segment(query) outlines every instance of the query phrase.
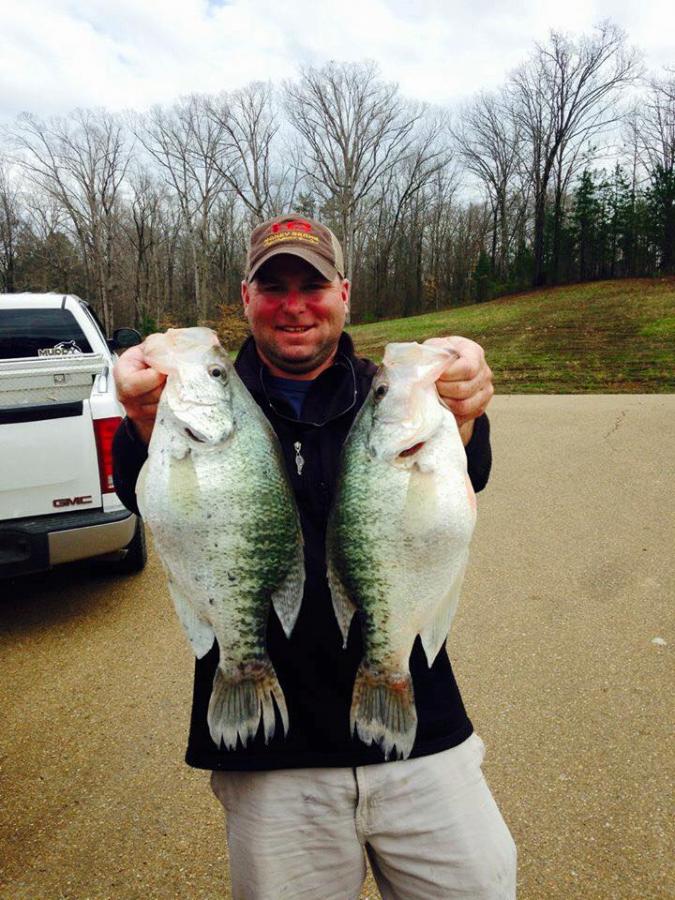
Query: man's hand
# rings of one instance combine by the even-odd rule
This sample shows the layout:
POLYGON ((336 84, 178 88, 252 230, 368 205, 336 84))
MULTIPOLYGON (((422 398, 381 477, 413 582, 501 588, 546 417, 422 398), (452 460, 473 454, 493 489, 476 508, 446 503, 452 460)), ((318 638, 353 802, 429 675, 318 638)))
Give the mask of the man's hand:
POLYGON ((436 383, 437 390, 442 401, 455 415, 464 445, 468 443, 473 432, 473 421, 485 411, 494 393, 491 370, 487 364, 482 347, 472 340, 458 336, 443 338, 434 338, 425 342, 454 349, 458 355, 449 362, 448 366, 436 383))
POLYGON ((149 443, 157 411, 157 405, 167 377, 147 364, 144 353, 144 343, 125 350, 113 370, 119 400, 124 407, 128 418, 133 422, 139 436, 145 443, 149 443))

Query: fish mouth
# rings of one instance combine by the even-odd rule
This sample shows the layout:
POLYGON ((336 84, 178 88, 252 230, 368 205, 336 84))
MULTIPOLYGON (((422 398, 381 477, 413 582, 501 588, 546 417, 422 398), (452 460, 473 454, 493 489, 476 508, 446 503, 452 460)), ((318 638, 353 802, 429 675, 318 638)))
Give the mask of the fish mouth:
POLYGON ((189 438, 199 443, 206 443, 206 440, 196 434, 189 428, 185 426, 185 432, 189 438))
POLYGON ((183 431, 190 441, 197 443, 205 447, 217 447, 224 443, 231 435, 231 428, 214 437, 211 437, 192 430, 191 428, 184 426, 183 431))
POLYGON ((398 455, 398 458, 404 458, 412 456, 418 452, 424 446, 426 442, 422 441, 415 444, 405 450, 401 451, 398 455))

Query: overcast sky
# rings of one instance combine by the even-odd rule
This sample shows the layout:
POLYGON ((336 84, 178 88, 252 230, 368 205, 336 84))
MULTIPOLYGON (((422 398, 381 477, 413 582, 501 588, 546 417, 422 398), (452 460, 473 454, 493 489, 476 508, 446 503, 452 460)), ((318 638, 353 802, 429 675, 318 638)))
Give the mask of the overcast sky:
POLYGON ((140 109, 192 92, 212 92, 235 88, 255 79, 277 82, 295 75, 304 64, 320 65, 328 60, 377 60, 385 79, 397 81, 406 96, 450 105, 477 90, 498 87, 507 72, 526 58, 534 40, 544 40, 551 27, 578 34, 609 17, 627 31, 631 43, 643 51, 646 65, 654 71, 675 63, 675 3, 671 0, 573 0, 501 3, 478 0, 463 3, 439 0, 256 0, 113 0, 4 0, 0 22, 0 121, 6 122, 23 110, 45 117, 79 107, 104 106, 111 110, 140 109))

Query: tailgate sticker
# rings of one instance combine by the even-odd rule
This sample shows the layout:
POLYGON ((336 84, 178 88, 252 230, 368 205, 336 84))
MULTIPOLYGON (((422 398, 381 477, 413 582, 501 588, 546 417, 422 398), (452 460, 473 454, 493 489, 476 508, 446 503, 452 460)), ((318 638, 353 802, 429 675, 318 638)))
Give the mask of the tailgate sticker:
POLYGON ((44 357, 81 355, 83 352, 74 339, 70 341, 64 341, 60 342, 54 346, 49 348, 38 349, 37 353, 39 357, 44 357))

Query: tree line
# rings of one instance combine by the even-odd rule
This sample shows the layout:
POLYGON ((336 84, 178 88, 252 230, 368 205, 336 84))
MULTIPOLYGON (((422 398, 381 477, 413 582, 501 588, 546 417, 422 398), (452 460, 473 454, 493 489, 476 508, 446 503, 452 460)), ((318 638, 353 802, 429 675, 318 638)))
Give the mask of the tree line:
POLYGON ((343 243, 347 272, 353 283, 353 320, 364 321, 416 313, 484 299, 533 286, 607 277, 671 274, 675 271, 675 69, 647 80, 625 34, 607 21, 588 35, 577 37, 552 32, 506 80, 500 91, 479 93, 455 113, 403 98, 397 86, 383 80, 375 63, 332 63, 307 69, 280 88, 258 82, 218 95, 192 95, 144 113, 116 115, 103 109, 79 110, 49 121, 24 113, 0 136, 0 292, 56 290, 76 293, 92 301, 108 329, 131 322, 145 332, 160 327, 208 322, 235 331, 248 232, 257 222, 289 210, 317 218, 331 226, 343 243))

